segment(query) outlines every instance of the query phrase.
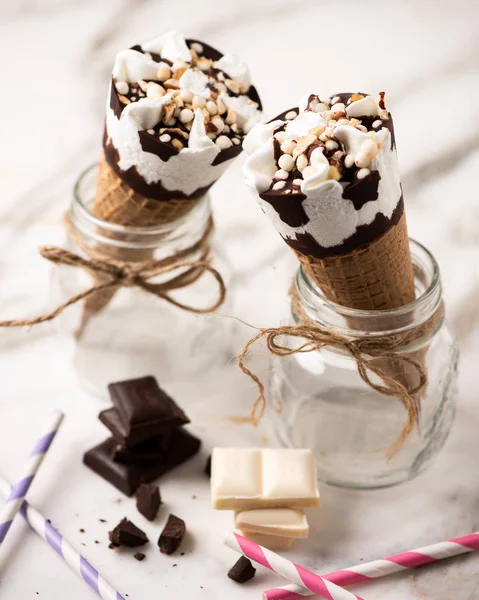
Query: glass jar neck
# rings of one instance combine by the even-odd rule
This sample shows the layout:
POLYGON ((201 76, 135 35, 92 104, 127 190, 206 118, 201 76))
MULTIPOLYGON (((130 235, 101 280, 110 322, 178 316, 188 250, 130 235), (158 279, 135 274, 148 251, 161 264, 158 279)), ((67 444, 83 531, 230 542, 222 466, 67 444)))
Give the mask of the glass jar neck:
POLYGON ((133 260, 136 255, 140 261, 144 257, 166 258, 191 247, 198 242, 206 235, 211 222, 211 211, 209 194, 199 198, 188 213, 171 222, 145 227, 132 227, 111 223, 98 218, 93 213, 96 186, 97 170, 97 165, 93 165, 81 175, 75 185, 73 199, 69 213, 70 222, 74 235, 82 247, 91 248, 111 256, 119 256, 124 255, 133 260))
MULTIPOLYGON (((299 301, 300 310, 313 323, 348 337, 372 337, 405 332, 415 328, 441 313, 442 301, 442 289, 439 268, 435 259, 427 249, 414 240, 410 240, 410 246, 414 272, 416 292, 416 300, 399 308, 387 310, 360 310, 344 307, 329 300, 324 296, 321 290, 301 266, 295 280, 295 288, 299 301)), ((441 326, 443 318, 441 316, 434 325, 433 333, 441 326)), ((293 307, 293 316, 296 321, 300 320, 293 307)))

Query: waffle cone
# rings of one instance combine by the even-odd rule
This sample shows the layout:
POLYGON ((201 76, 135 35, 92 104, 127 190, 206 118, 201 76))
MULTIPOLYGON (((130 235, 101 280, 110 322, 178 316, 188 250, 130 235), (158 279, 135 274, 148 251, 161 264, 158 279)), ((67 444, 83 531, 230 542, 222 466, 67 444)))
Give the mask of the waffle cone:
POLYGON ((296 253, 304 268, 317 284, 329 300, 346 307, 365 310, 379 310, 396 308, 411 302, 415 297, 414 275, 410 253, 406 220, 404 212, 398 223, 394 225, 384 234, 369 245, 361 247, 346 255, 330 257, 321 259, 296 253))
POLYGON ((135 191, 117 175, 106 160, 104 152, 100 156, 97 181, 96 196, 93 208, 93 214, 98 218, 108 222, 131 227, 148 227, 173 222, 189 212, 196 205, 197 199, 183 199, 157 200, 143 196, 135 191))

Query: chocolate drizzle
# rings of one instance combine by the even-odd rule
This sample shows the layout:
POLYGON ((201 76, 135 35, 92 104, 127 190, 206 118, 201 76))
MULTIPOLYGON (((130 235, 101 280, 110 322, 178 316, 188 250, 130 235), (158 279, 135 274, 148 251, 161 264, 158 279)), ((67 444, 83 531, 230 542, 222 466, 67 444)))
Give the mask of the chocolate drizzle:
POLYGON ((363 205, 372 200, 377 200, 378 196, 378 189, 380 178, 379 171, 371 171, 364 179, 358 179, 355 175, 352 182, 346 185, 343 191, 343 198, 351 200, 356 210, 360 210, 363 205))
POLYGON ((192 194, 188 196, 179 190, 168 190, 161 185, 161 182, 151 184, 147 184, 134 166, 125 171, 120 169, 118 165, 120 158, 117 150, 107 137, 107 133, 105 128, 103 140, 103 146, 106 160, 116 174, 132 188, 136 192, 145 197, 161 201, 167 201, 173 199, 194 199, 202 197, 208 190, 212 184, 198 189, 192 194))
POLYGON ((295 238, 284 237, 285 242, 293 249, 302 254, 311 256, 320 259, 335 256, 342 256, 370 243, 388 231, 390 228, 398 223, 404 211, 404 203, 402 196, 390 219, 381 213, 378 213, 372 223, 358 227, 355 233, 340 245, 328 248, 324 248, 318 244, 311 234, 307 233, 298 233, 295 238))

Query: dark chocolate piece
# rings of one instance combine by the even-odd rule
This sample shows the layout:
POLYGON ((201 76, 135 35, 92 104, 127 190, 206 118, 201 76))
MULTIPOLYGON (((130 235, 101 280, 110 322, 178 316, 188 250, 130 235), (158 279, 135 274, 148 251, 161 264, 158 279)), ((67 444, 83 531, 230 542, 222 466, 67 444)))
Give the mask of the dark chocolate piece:
POLYGON ((154 466, 161 462, 163 462, 168 451, 171 441, 172 433, 169 431, 161 435, 141 443, 131 448, 118 443, 113 447, 112 456, 114 461, 129 465, 150 466, 154 466))
POLYGON ((139 561, 143 561, 146 557, 147 556, 143 553, 135 553, 134 556, 135 559, 139 561))
POLYGON ((128 519, 124 518, 113 530, 109 532, 110 543, 117 547, 123 546, 132 547, 142 546, 149 541, 144 532, 137 527, 130 521, 128 519))
MULTIPOLYGON (((177 428, 174 426, 165 431, 163 426, 158 426, 158 422, 145 423, 140 427, 135 427, 133 431, 129 434, 127 429, 121 422, 117 410, 114 408, 103 410, 99 415, 99 419, 110 431, 119 444, 129 448, 137 447, 139 445, 154 438, 166 435, 172 429, 177 428)), ((166 444, 167 438, 164 439, 166 444)))
POLYGON ((186 532, 185 522, 174 515, 170 514, 167 522, 159 538, 158 545, 161 553, 169 555, 173 554, 180 546, 186 532))
POLYGON ((83 459, 85 464, 95 472, 109 482, 126 495, 130 496, 134 493, 141 483, 150 482, 184 462, 198 452, 201 444, 200 440, 182 428, 172 432, 170 446, 163 462, 151 467, 143 467, 136 465, 125 465, 114 461, 112 457, 113 447, 117 444, 113 438, 109 438, 97 446, 86 452, 83 459))
POLYGON ((255 576, 256 570, 253 566, 250 560, 243 556, 242 556, 228 572, 228 577, 234 581, 238 583, 242 584, 250 580, 255 576))
POLYGON ((162 503, 159 489, 157 485, 148 484, 141 484, 136 493, 136 504, 138 511, 150 521, 152 521, 156 518, 159 508, 162 503))
POLYGON ((211 477, 211 459, 212 461, 211 454, 207 459, 204 470, 205 474, 209 477, 211 477))
POLYGON ((155 378, 151 376, 139 378, 110 384, 108 387, 111 399, 117 410, 120 421, 127 431, 127 437, 130 437, 136 428, 140 428, 146 424, 150 427, 156 423, 156 433, 187 424, 189 420, 181 409, 168 394, 159 387, 155 378))

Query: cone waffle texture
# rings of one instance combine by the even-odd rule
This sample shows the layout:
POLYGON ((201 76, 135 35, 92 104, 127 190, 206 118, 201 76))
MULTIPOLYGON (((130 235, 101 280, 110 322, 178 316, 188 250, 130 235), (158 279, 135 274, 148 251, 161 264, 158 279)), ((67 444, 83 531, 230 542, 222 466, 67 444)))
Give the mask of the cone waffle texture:
POLYGON ((351 308, 367 310, 393 309, 404 305, 415 299, 414 275, 410 253, 406 220, 404 212, 398 223, 375 241, 346 255, 320 259, 296 253, 303 266, 318 285, 328 299, 338 304, 351 308))
POLYGON ((93 214, 98 218, 108 222, 131 227, 146 227, 169 223, 174 221, 186 214, 195 206, 197 199, 192 200, 186 199, 157 200, 143 196, 135 191, 118 176, 106 161, 104 153, 102 152, 99 163, 96 194, 93 210, 93 214))

